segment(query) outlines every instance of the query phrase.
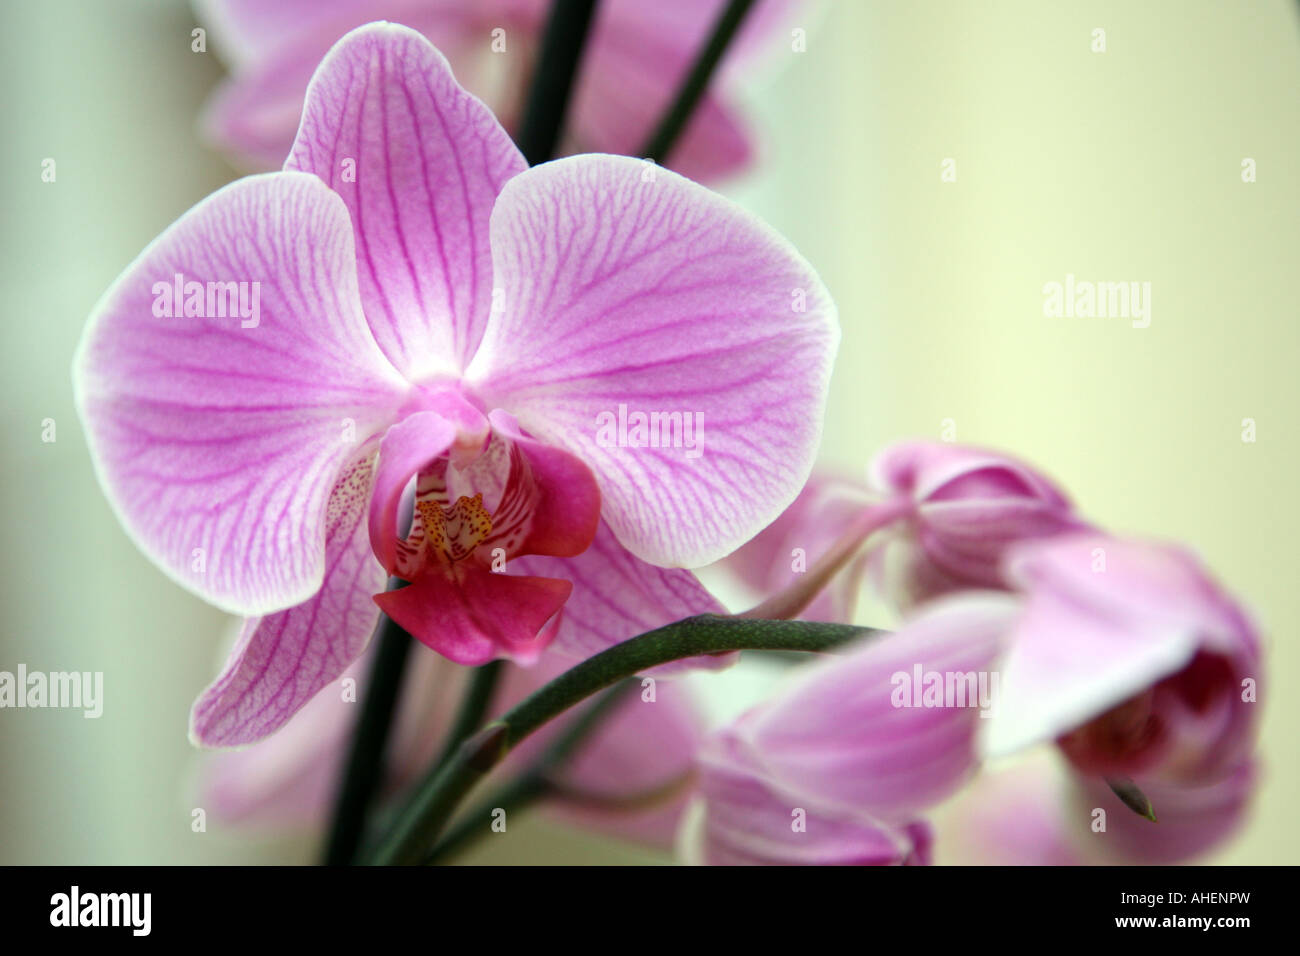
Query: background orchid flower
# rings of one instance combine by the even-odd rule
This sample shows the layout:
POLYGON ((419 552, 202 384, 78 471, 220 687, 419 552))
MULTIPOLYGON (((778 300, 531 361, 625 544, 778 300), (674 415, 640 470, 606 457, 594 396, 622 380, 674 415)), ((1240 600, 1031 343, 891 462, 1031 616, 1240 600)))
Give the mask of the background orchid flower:
POLYGON ((966 589, 1006 589, 1000 562, 1011 545, 1086 528, 1062 491, 1035 469, 1003 453, 940 442, 903 442, 885 449, 872 461, 868 486, 830 474, 815 474, 787 511, 724 562, 731 572, 760 593, 769 594, 793 582, 816 559, 855 527, 872 535, 866 556, 853 562, 801 616, 810 620, 850 621, 865 573, 896 608, 907 609, 934 597, 966 589))
MULTIPOLYGON (((421 32, 447 56, 464 88, 484 99, 509 130, 517 123, 549 8, 546 0, 226 0, 198 0, 199 17, 233 71, 210 105, 203 124, 213 140, 262 168, 278 167, 293 139, 310 77, 327 50, 349 30, 375 19, 393 20, 421 32)), ((724 5, 723 0, 662 0, 650 6, 637 0, 606 0, 599 5, 575 88, 568 152, 605 152, 635 156, 662 116, 724 5)), ((724 93, 708 92, 670 160, 671 167, 699 181, 739 172, 755 152, 746 122, 724 93)), ((763 50, 776 40, 794 5, 793 0, 761 0, 728 50, 723 80, 751 71, 763 50)))
MULTIPOLYGON (((657 684, 652 703, 635 694, 618 704, 550 782, 555 793, 543 806, 564 822, 664 850, 671 848, 680 816, 690 794, 689 779, 695 753, 703 737, 703 722, 687 682, 674 681, 657 684)), ((198 802, 224 824, 255 828, 320 829, 332 807, 364 685, 347 701, 337 681, 318 694, 275 735, 242 750, 203 754, 197 784, 198 802)), ((427 768, 453 723, 454 708, 470 670, 429 652, 417 652, 406 678, 391 744, 387 788, 390 792, 417 779, 427 768)), ((489 714, 499 715, 566 669, 570 662, 562 655, 549 651, 530 669, 509 665, 489 714)), ((520 772, 581 713, 577 712, 547 726, 516 751, 500 770, 504 776, 520 772)), ((362 684, 372 652, 368 651, 346 674, 362 684)))
POLYGON ((1145 792, 1160 815, 1155 825, 1126 807, 1104 782, 1059 765, 1051 753, 1039 752, 1031 759, 1007 769, 984 774, 960 797, 942 829, 951 835, 960 860, 994 865, 1094 865, 1124 863, 1159 865, 1189 862, 1221 844, 1234 833, 1244 819, 1257 777, 1253 761, 1245 762, 1209 786, 1189 787, 1153 782, 1145 792))
POLYGON ((129 267, 94 309, 75 362, 77 400, 101 485, 143 552, 181 584, 228 611, 250 616, 225 670, 194 706, 192 737, 205 745, 244 745, 274 731, 358 657, 374 627, 376 602, 409 632, 450 659, 471 665, 502 656, 528 663, 558 634, 556 615, 585 571, 549 566, 563 577, 513 574, 518 555, 576 558, 597 541, 631 573, 698 600, 691 576, 664 584, 660 569, 703 565, 748 539, 793 499, 811 467, 838 331, 830 298, 812 269, 780 237, 729 202, 666 170, 618 156, 579 156, 530 169, 487 109, 457 85, 444 58, 416 32, 376 23, 345 36, 318 67, 285 171, 237 180, 183 215, 129 267), (602 442, 597 422, 621 408, 700 416, 708 442, 694 457, 672 443, 602 442), (202 289, 257 282, 261 310, 251 322, 205 306, 202 289), (200 291, 175 318, 158 309, 157 290, 174 280, 200 291), (413 482, 416 512, 408 535, 399 536, 398 506, 413 482), (410 581, 401 591, 382 592, 388 574, 410 581))
POLYGON ((989 729, 986 750, 994 754, 1008 753, 1039 741, 1056 740, 1072 765, 1086 776, 1132 778, 1144 791, 1152 785, 1206 786, 1238 771, 1253 751, 1258 721, 1257 696, 1263 662, 1258 634, 1245 612, 1212 579, 1196 557, 1178 547, 1085 533, 1025 546, 1010 553, 1007 573, 1024 594, 1024 608, 1010 637, 1004 668, 1003 702, 989 729))
POLYGON ((978 767, 977 734, 989 699, 927 699, 900 691, 917 675, 974 677, 973 687, 991 689, 989 675, 1017 609, 1013 599, 990 592, 936 603, 890 636, 804 667, 789 687, 709 738, 701 754, 697 806, 689 812, 683 840, 688 858, 718 863, 901 863, 925 857, 928 840, 919 840, 918 815, 959 789, 978 767))

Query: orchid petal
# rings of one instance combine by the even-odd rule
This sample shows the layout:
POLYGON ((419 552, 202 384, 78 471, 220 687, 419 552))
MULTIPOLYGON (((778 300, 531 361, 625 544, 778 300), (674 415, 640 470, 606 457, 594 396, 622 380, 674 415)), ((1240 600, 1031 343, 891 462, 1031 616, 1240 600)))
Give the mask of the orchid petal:
POLYGON ((1177 550, 1097 535, 1072 535, 1046 543, 1020 547, 1008 560, 1008 575, 1029 592, 1004 664, 1003 700, 983 742, 986 753, 999 756, 1066 733, 1184 668, 1203 645, 1223 653, 1252 654, 1253 630, 1238 630, 1244 620, 1236 608, 1217 595, 1197 565, 1177 550))
POLYGON ((1017 610, 1016 602, 1002 594, 973 593, 938 601, 891 636, 871 641, 857 650, 809 666, 789 690, 742 721, 742 733, 773 777, 792 789, 813 795, 827 807, 868 808, 881 819, 904 820, 951 794, 978 765, 976 739, 982 715, 1000 708, 993 669, 1017 610), (923 701, 922 689, 935 673, 945 687, 962 678, 964 700, 923 701), (914 678, 919 669, 923 683, 919 687, 914 678))
POLYGON ((912 849, 911 830, 885 824, 863 811, 831 810, 808 799, 807 795, 789 793, 764 774, 761 766, 743 742, 727 731, 711 737, 700 757, 700 802, 689 811, 682 838, 683 850, 688 861, 714 865, 899 865, 907 861, 912 849))
MULTIPOLYGON (((600 491, 590 469, 579 459, 560 448, 544 444, 524 435, 510 416, 496 409, 488 417, 494 432, 511 442, 524 457, 535 496, 531 503, 527 534, 516 550, 521 554, 547 555, 570 557, 582 554, 592 542, 600 519, 600 491)), ((499 526, 501 518, 499 514, 493 518, 499 526)))
POLYGON ((255 742, 278 730, 323 688, 338 678, 366 648, 378 618, 371 595, 383 587, 386 576, 370 549, 365 519, 373 471, 372 459, 363 456, 340 481, 331 495, 326 536, 327 565, 323 585, 312 599, 277 614, 247 620, 222 674, 198 697, 191 715, 191 739, 201 747, 231 747, 255 742))
POLYGON ((496 405, 510 410, 529 433, 570 450, 592 466, 599 482, 607 520, 619 540, 640 559, 662 566, 699 566, 726 554, 761 529, 793 500, 811 470, 838 332, 833 304, 815 273, 779 236, 729 202, 681 177, 627 157, 582 156, 543 164, 513 179, 502 192, 492 217, 494 270, 504 298, 466 375, 496 405), (679 426, 666 447, 626 447, 629 442, 597 434, 603 413, 614 417, 620 408, 677 415, 679 426), (693 450, 687 443, 686 420, 702 424, 693 450))
MULTIPOLYGON (((573 660, 583 660, 618 643, 677 620, 700 614, 722 614, 726 612, 689 570, 659 568, 639 560, 620 544, 608 526, 602 521, 588 550, 578 556, 566 558, 539 556, 520 557, 511 562, 511 567, 526 573, 572 581, 574 590, 563 610, 554 646, 555 651, 573 660)), ((735 662, 736 654, 676 661, 653 670, 654 676, 668 676, 685 671, 723 668, 735 662)))
POLYGON ((285 168, 314 172, 342 196, 355 225, 357 262, 362 299, 377 342, 396 367, 413 380, 462 369, 476 349, 491 310, 493 295, 489 217, 502 185, 527 167, 523 158, 488 108, 458 85, 444 56, 417 32, 394 24, 374 23, 352 31, 322 61, 308 89, 301 127, 285 168))
POLYGON ((319 589, 325 570, 326 507, 339 473, 356 454, 356 447, 391 422, 408 387, 380 352, 366 326, 356 286, 352 232, 343 203, 313 176, 280 172, 236 181, 191 209, 149 246, 106 293, 91 317, 74 364, 74 382, 93 462, 108 499, 139 548, 177 582, 233 614, 264 614, 303 602, 319 589), (171 304, 177 282, 197 291, 171 304), (186 304, 206 315, 183 315, 186 304))
MULTIPOLYGON (((308 828, 323 825, 334 801, 360 701, 364 699, 375 648, 372 644, 340 678, 313 697, 280 731, 254 745, 240 749, 206 754, 199 781, 198 803, 224 821, 255 826, 308 828)), ((451 727, 469 671, 419 647, 409 658, 392 732, 386 784, 396 787, 424 772, 451 727)))
POLYGON ((560 609, 571 592, 570 582, 535 576, 519 576, 470 567, 456 577, 435 570, 417 577, 409 586, 374 596, 381 609, 414 637, 453 662, 476 667, 503 656, 526 665, 534 662, 554 635, 545 625, 560 609))
POLYGON ((381 564, 391 573, 395 573, 398 535, 403 531, 397 526, 401 499, 411 479, 422 468, 442 455, 454 443, 457 433, 456 425, 437 412, 421 411, 409 415, 387 431, 380 443, 374 490, 369 509, 368 528, 372 547, 381 564))

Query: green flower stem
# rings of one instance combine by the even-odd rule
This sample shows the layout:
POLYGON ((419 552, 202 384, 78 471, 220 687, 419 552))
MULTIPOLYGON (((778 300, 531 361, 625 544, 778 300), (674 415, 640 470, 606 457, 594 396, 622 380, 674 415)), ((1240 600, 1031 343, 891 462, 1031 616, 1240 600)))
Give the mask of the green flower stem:
POLYGON ((462 799, 514 746, 545 723, 603 689, 662 664, 701 655, 717 655, 747 649, 819 652, 880 633, 870 628, 799 621, 765 620, 703 615, 672 623, 611 647, 562 674, 462 744, 450 761, 424 778, 369 862, 380 865, 417 863, 435 843, 462 799))
POLYGON ((665 162, 686 126, 704 93, 719 62, 755 0, 731 0, 716 22, 712 32, 682 83, 671 106, 641 150, 640 155, 661 164, 665 162))
POLYGON ((619 703, 638 686, 636 680, 626 680, 617 684, 581 713, 578 718, 530 767, 462 817, 423 861, 426 866, 443 862, 481 834, 489 832, 495 810, 502 809, 511 812, 524 807, 550 792, 552 776, 561 769, 619 703))

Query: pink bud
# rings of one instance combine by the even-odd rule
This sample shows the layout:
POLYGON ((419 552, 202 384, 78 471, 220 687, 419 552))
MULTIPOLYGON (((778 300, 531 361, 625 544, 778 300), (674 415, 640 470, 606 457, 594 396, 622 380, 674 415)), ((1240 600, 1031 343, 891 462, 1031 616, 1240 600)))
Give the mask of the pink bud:
POLYGON ((978 448, 935 442, 905 442, 890 447, 877 456, 870 469, 871 483, 885 496, 904 496, 913 502, 913 512, 898 526, 894 539, 873 555, 873 573, 882 588, 899 606, 908 607, 938 595, 968 588, 1006 588, 999 566, 1007 549, 1020 542, 1089 527, 1075 515, 1065 494, 1043 475, 1010 456, 978 448))

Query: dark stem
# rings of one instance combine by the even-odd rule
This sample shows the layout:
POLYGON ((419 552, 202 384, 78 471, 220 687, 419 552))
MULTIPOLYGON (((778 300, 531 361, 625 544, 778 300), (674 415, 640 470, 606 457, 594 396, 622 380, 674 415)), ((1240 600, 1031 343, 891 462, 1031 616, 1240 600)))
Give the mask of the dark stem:
MULTIPOLYGON (((323 860, 324 865, 347 865, 354 860, 363 836, 366 816, 382 778, 387 741, 392 724, 406 663, 412 643, 411 637, 388 617, 381 614, 375 638, 378 648, 369 673, 361 712, 352 737, 345 770, 335 802, 331 828, 323 860)), ((406 582, 391 582, 395 586, 406 582)))
POLYGON ((538 60, 517 137, 517 144, 530 166, 550 160, 555 154, 579 60, 593 16, 596 0, 554 0, 544 32, 538 60))
POLYGON ((464 815, 423 861, 426 866, 445 862, 480 835, 489 832, 495 810, 502 809, 508 813, 524 808, 550 792, 552 775, 560 771, 606 716, 638 686, 636 681, 628 680, 614 686, 580 714, 573 724, 526 770, 464 815))
POLYGON ((1126 807, 1153 823, 1157 822, 1155 811, 1151 801, 1132 779, 1125 777, 1105 777, 1105 782, 1126 807))
POLYGON ((754 0, 731 0, 716 22, 711 34, 679 88, 672 104, 639 154, 661 164, 666 161, 704 93, 721 58, 753 4, 754 0))
POLYGON ((418 786, 406 807, 400 812, 391 831, 383 837, 371 862, 379 864, 410 864, 416 862, 432 847, 461 800, 518 742, 550 720, 604 688, 667 662, 708 654, 721 654, 748 649, 823 651, 854 640, 882 633, 868 628, 800 621, 763 620, 702 615, 673 623, 618 644, 578 664, 531 695, 498 720, 464 742, 451 761, 425 778, 418 786))

